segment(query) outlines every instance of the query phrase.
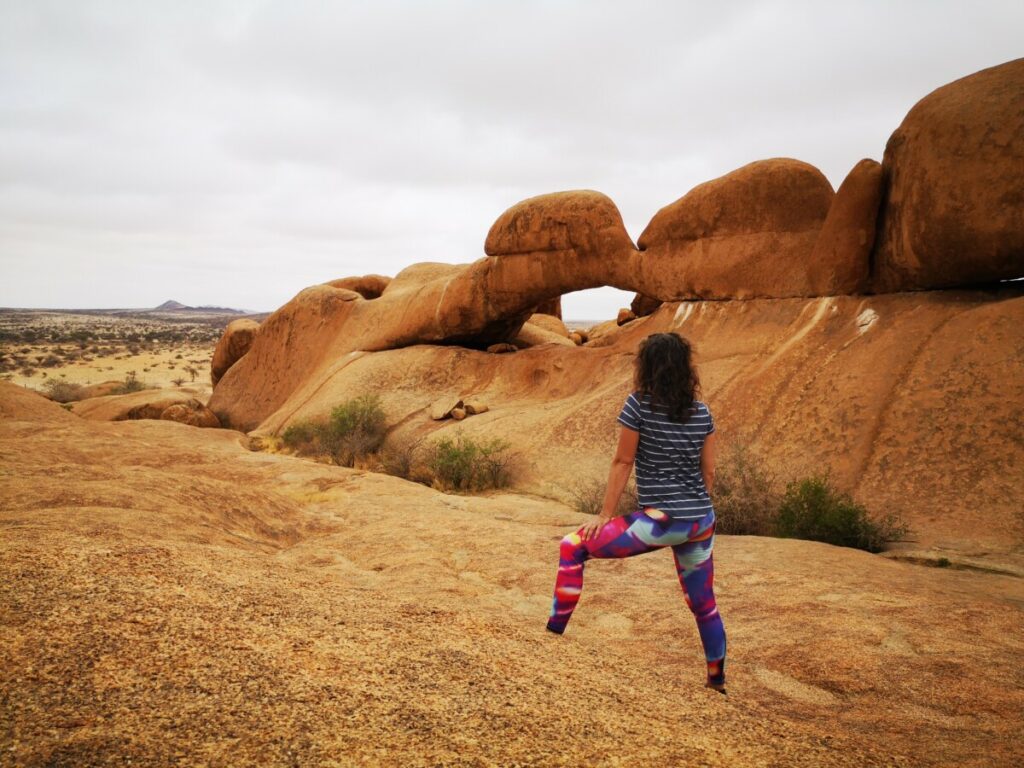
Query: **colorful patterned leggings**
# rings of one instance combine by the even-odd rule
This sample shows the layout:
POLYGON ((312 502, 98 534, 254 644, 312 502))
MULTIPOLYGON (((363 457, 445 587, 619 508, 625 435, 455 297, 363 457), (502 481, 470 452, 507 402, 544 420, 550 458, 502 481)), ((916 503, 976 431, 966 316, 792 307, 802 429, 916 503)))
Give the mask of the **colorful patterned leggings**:
POLYGON ((551 613, 547 626, 549 630, 560 634, 564 632, 582 591, 584 563, 591 558, 621 558, 633 556, 670 546, 673 551, 677 574, 688 606, 694 614, 708 665, 708 682, 715 685, 725 684, 724 666, 726 651, 726 639, 722 620, 718 612, 713 590, 713 548, 715 520, 713 511, 698 521, 671 520, 665 513, 655 509, 635 511, 627 515, 610 520, 595 536, 584 542, 579 529, 561 540, 559 564, 551 613))

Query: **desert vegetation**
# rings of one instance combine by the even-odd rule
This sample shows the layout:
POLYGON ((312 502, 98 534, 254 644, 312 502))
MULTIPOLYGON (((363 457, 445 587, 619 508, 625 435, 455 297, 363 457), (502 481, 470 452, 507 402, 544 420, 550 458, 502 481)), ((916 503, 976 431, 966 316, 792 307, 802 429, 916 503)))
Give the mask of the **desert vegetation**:
POLYGON ((300 455, 316 457, 344 466, 352 467, 359 461, 375 453, 383 443, 386 430, 384 413, 378 395, 363 395, 345 402, 335 407, 327 419, 302 421, 288 427, 282 435, 283 444, 300 455))
POLYGON ((427 450, 425 463, 432 485, 442 490, 457 491, 477 491, 507 487, 512 480, 512 470, 516 457, 507 441, 495 438, 484 441, 478 441, 459 433, 453 438, 443 438, 432 444, 427 450))
POLYGON ((56 399, 53 394, 74 399, 72 385, 87 385, 124 379, 130 369, 141 371, 153 385, 168 386, 177 381, 194 383, 209 377, 209 364, 215 345, 227 323, 238 315, 204 315, 142 312, 77 310, 9 310, 0 310, 0 378, 39 390, 56 399), (67 384, 52 389, 48 382, 54 379, 65 379, 67 384))
MULTIPOLYGON (((586 514, 599 514, 602 508, 607 487, 607 480, 596 478, 588 478, 580 481, 572 490, 572 506, 578 512, 586 514)), ((637 492, 634 482, 631 478, 619 499, 615 514, 624 515, 638 508, 637 492)))
POLYGON ((777 476, 768 469, 762 459, 746 445, 738 445, 724 455, 717 470, 713 498, 717 521, 716 530, 722 534, 771 536, 805 539, 879 553, 888 542, 902 539, 908 532, 908 527, 899 515, 893 513, 873 517, 864 506, 854 501, 850 495, 837 489, 826 473, 789 481, 781 488, 777 476))
POLYGON ((286 428, 281 437, 283 446, 297 454, 348 467, 359 466, 428 485, 444 491, 473 492, 506 487, 510 484, 517 457, 507 442, 499 439, 477 440, 460 433, 423 446, 410 441, 386 441, 386 417, 378 395, 360 395, 335 407, 326 419, 301 421, 286 428))

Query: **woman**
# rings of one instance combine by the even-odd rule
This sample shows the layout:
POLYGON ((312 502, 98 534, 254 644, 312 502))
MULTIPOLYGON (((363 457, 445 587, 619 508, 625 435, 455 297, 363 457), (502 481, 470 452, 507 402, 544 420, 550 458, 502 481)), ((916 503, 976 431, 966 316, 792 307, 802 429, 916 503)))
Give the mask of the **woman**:
POLYGON ((622 426, 601 512, 594 521, 562 539, 553 605, 546 629, 559 634, 563 633, 581 594, 584 563, 591 558, 628 557, 671 546, 679 579, 687 604, 695 615, 707 662, 707 686, 725 694, 724 668, 726 644, 724 628, 716 606, 713 588, 713 550, 715 518, 710 497, 714 474, 715 426, 707 405, 696 400, 699 384, 689 343, 673 332, 651 335, 642 342, 636 359, 635 390, 627 399, 617 420, 622 426), (635 462, 639 509, 617 519, 613 514, 635 462))

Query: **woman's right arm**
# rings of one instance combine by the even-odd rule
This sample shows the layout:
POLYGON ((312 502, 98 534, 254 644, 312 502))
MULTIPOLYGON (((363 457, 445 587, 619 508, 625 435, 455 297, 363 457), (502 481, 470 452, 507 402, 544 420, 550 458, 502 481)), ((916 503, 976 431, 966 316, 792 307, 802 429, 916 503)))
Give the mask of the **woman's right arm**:
POLYGON ((612 460, 607 487, 601 512, 597 516, 595 520, 583 527, 581 538, 585 541, 592 537, 610 520, 615 516, 616 507, 632 471, 639 440, 639 432, 623 426, 620 430, 620 436, 615 455, 612 460))
POLYGON ((715 474, 715 469, 716 433, 712 432, 706 436, 704 444, 702 449, 700 461, 700 467, 707 493, 710 495, 712 492, 715 474))

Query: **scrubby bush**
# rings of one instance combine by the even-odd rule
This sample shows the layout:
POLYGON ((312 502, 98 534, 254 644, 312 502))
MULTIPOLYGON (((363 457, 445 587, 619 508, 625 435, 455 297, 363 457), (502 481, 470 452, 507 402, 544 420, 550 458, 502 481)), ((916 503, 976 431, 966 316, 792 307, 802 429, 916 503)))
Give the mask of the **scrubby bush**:
POLYGON ((442 490, 473 491, 506 487, 510 482, 515 456, 509 449, 509 443, 500 439, 478 442, 469 437, 459 434, 452 438, 444 438, 435 443, 428 449, 425 463, 434 485, 442 490))
POLYGON ((829 482, 827 476, 813 476, 802 480, 789 483, 778 512, 777 531, 779 536, 813 540, 875 552, 881 551, 885 542, 902 538, 907 532, 906 526, 893 514, 875 521, 869 517, 865 508, 853 501, 849 494, 838 492, 829 482))
POLYGON ((138 379, 135 371, 128 371, 122 384, 112 390, 112 394, 127 394, 147 389, 146 385, 138 379))
POLYGON ((775 476, 765 466, 758 456, 747 445, 736 445, 717 462, 712 496, 716 517, 716 531, 723 534, 772 536, 776 534, 777 517, 781 502, 781 496, 775 476))
POLYGON ((397 477, 413 480, 420 479, 414 476, 414 470, 416 454, 415 443, 411 440, 400 440, 388 439, 381 448, 378 454, 380 470, 387 474, 397 477))
POLYGON ((356 461, 376 451, 382 444, 385 433, 385 417, 378 395, 365 395, 346 402, 334 408, 326 421, 305 421, 289 426, 282 435, 283 444, 303 455, 324 456, 343 466, 352 466, 356 461))
POLYGON ((81 385, 64 381, 57 379, 48 379, 43 386, 44 393, 51 399, 59 403, 68 403, 81 400, 83 387, 81 385))
MULTIPOLYGON (((572 491, 572 505, 578 512, 595 515, 601 513, 607 488, 607 481, 595 478, 579 481, 572 491)), ((627 484, 619 500, 615 513, 617 515, 623 515, 636 510, 638 506, 637 492, 632 478, 627 484)))

